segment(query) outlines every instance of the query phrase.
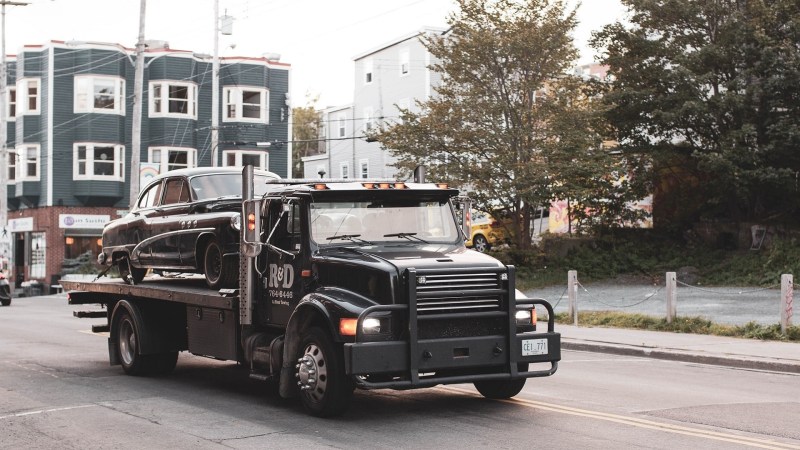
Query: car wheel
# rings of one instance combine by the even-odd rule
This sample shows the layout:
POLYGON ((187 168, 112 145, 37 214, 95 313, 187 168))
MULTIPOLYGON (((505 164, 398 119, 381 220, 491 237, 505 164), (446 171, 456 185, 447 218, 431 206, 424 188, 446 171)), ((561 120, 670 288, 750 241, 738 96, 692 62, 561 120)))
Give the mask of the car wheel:
POLYGON ((204 258, 204 272, 206 281, 208 286, 213 289, 220 289, 224 287, 231 287, 235 284, 238 277, 238 266, 231 264, 225 264, 223 254, 219 244, 216 240, 211 240, 206 248, 204 258))
POLYGON ((140 283, 144 278, 147 272, 147 268, 137 268, 132 266, 129 258, 125 258, 119 262, 119 267, 120 275, 123 280, 127 284, 132 284, 132 285, 140 283))
POLYGON ((11 298, 7 299, 0 300, 0 304, 3 306, 10 306, 11 302, 11 298))
POLYGON ((489 249, 489 245, 487 239, 482 235, 478 234, 473 237, 473 249, 481 253, 485 252, 489 249))
POLYGON ((301 343, 299 356, 296 371, 301 400, 305 408, 313 415, 323 417, 338 415, 344 412, 349 406, 354 387, 345 373, 344 366, 343 350, 340 345, 335 344, 326 332, 316 326, 308 329, 301 343))

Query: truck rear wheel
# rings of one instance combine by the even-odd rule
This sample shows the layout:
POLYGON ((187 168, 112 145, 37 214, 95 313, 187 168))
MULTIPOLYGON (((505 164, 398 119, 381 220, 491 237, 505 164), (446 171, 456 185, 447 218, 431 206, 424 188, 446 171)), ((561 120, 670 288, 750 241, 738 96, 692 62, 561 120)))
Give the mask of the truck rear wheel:
POLYGON ((116 341, 120 362, 126 374, 137 376, 159 375, 171 372, 177 363, 178 352, 170 352, 146 355, 141 355, 139 343, 141 333, 131 315, 127 310, 120 314, 118 321, 116 341))
MULTIPOLYGON (((516 396, 523 388, 527 379, 523 377, 522 379, 512 380, 503 380, 479 381, 474 383, 475 388, 486 398, 495 399, 507 399, 516 396)), ((518 365, 518 371, 528 371, 528 364, 522 363, 518 365)))
POLYGON ((323 417, 338 415, 344 412, 349 406, 353 391, 353 386, 345 374, 344 367, 343 349, 334 343, 327 333, 318 327, 308 329, 301 343, 296 372, 301 400, 305 408, 313 415, 323 417))

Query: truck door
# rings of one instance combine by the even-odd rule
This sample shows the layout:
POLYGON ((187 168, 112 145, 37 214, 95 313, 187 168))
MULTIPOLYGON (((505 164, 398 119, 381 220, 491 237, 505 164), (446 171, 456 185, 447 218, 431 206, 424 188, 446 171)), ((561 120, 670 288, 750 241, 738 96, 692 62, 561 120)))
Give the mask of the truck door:
POLYGON ((303 253, 308 250, 303 247, 303 231, 301 214, 302 210, 298 201, 285 199, 281 201, 271 201, 269 206, 267 234, 267 264, 264 276, 264 285, 266 292, 268 316, 270 324, 287 324, 292 312, 304 294, 301 280, 303 253))

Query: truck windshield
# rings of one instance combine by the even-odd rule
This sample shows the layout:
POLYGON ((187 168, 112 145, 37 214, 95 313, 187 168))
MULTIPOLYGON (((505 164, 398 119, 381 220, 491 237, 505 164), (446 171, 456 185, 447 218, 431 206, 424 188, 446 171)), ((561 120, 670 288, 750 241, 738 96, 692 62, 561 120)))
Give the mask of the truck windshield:
POLYGON ((455 243, 460 236, 448 201, 427 200, 383 201, 354 201, 329 202, 316 202, 311 205, 312 237, 319 245, 332 245, 353 244, 353 239, 337 239, 338 235, 356 237, 360 243, 392 242, 423 243, 455 243))

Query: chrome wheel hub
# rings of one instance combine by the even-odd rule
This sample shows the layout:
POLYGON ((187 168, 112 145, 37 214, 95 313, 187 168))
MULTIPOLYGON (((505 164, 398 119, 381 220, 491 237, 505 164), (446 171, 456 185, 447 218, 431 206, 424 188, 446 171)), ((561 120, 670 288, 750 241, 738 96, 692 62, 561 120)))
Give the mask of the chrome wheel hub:
POLYGON ((298 380, 297 383, 303 393, 317 401, 321 400, 325 393, 327 385, 327 364, 322 350, 316 345, 312 343, 306 346, 303 356, 298 359, 296 376, 298 380))

